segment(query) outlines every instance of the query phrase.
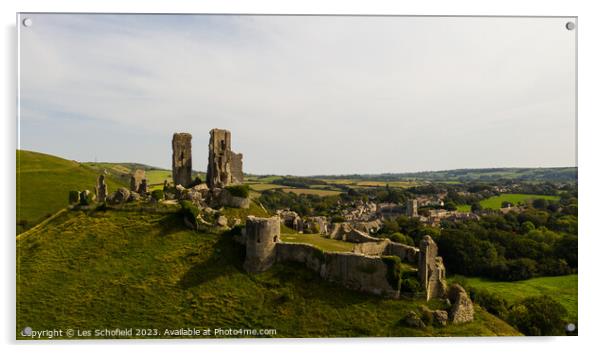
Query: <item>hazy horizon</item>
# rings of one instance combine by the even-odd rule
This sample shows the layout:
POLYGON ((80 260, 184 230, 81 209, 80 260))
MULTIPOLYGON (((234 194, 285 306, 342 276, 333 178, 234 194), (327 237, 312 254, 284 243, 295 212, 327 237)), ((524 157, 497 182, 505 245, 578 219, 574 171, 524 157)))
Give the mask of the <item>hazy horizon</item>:
POLYGON ((20 14, 33 20, 31 28, 19 25, 20 83, 19 148, 79 161, 121 161, 111 163, 139 163, 171 170, 171 137, 174 132, 190 132, 193 136, 193 169, 206 170, 209 129, 222 128, 232 131, 232 150, 243 154, 244 173, 306 176, 397 173, 462 169, 576 167, 575 32, 563 27, 570 18, 279 16, 20 14))

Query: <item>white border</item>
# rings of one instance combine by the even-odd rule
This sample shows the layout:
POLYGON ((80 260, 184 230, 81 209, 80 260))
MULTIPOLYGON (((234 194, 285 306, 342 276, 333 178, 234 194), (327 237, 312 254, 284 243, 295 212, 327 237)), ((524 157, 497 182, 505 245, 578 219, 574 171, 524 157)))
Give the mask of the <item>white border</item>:
POLYGON ((435 350, 449 352, 500 352, 534 350, 552 352, 565 352, 598 350, 597 339, 601 302, 596 295, 601 292, 597 260, 602 236, 599 231, 600 185, 602 177, 599 153, 602 149, 600 145, 601 93, 600 95, 602 52, 602 20, 595 1, 538 1, 516 0, 497 1, 461 0, 416 1, 408 3, 393 0, 345 1, 306 0, 302 1, 253 1, 247 0, 223 1, 148 0, 142 1, 108 0, 81 1, 73 0, 2 0, 0 14, 2 25, 2 66, 4 82, 0 96, 3 104, 2 149, 2 202, 0 206, 1 223, 4 227, 3 241, 1 301, 3 315, 0 325, 0 335, 5 351, 34 352, 43 351, 80 352, 84 349, 91 352, 144 350, 150 352, 176 351, 180 352, 221 351, 304 352, 318 350, 344 349, 353 352, 402 350, 406 352, 435 350), (428 15, 482 15, 579 16, 579 139, 580 227, 579 262, 579 337, 545 338, 504 338, 368 339, 244 340, 132 341, 47 343, 43 344, 23 344, 14 341, 15 325, 15 273, 14 234, 16 120, 16 12, 63 12, 230 13, 351 14, 428 15))

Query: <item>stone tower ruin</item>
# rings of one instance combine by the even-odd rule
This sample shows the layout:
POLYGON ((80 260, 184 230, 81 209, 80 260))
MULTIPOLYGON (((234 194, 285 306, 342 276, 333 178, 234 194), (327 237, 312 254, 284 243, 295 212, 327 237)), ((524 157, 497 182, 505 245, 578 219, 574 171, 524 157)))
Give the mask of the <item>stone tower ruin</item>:
POLYGON ((276 245, 280 240, 280 220, 277 216, 269 218, 261 218, 252 216, 248 216, 246 222, 245 234, 246 240, 246 255, 244 265, 244 269, 249 272, 259 272, 267 270, 272 266, 276 259, 276 245))
POLYGON ((207 173, 207 184, 209 188, 221 188, 233 184, 239 184, 243 182, 242 159, 244 155, 235 153, 231 149, 231 135, 230 131, 221 129, 212 129, 210 132, 209 151, 207 173))
POLYGON ((418 203, 416 199, 408 199, 406 205, 406 215, 409 217, 418 217, 418 203))
POLYGON ((436 244, 429 235, 425 235, 420 243, 420 247, 418 269, 418 274, 421 285, 425 292, 427 301, 433 298, 440 298, 445 296, 447 290, 445 270, 442 258, 437 256, 438 248, 436 244))
POLYGON ((191 143, 192 135, 188 133, 174 133, 172 140, 172 177, 174 182, 174 186, 181 185, 187 188, 192 182, 192 156, 191 149, 192 151, 191 143))

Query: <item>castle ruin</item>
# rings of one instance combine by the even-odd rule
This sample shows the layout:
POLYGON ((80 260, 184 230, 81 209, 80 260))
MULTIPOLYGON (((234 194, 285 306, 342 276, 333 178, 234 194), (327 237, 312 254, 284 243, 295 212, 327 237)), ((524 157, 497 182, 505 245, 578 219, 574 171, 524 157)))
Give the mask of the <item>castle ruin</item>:
POLYGON ((210 132, 209 151, 207 173, 207 184, 209 188, 221 188, 233 184, 239 184, 244 181, 243 176, 242 161, 243 155, 235 153, 231 150, 231 135, 230 131, 221 129, 212 129, 210 132))
POLYGON ((248 216, 246 225, 245 234, 236 240, 246 246, 245 270, 249 272, 260 272, 268 270, 274 263, 290 261, 302 263, 308 268, 316 272, 323 278, 329 281, 340 284, 348 288, 392 298, 398 298, 400 294, 399 283, 392 283, 389 274, 393 265, 386 261, 387 257, 396 256, 402 261, 418 267, 418 277, 426 299, 444 298, 447 293, 445 270, 442 258, 437 256, 437 246, 428 234, 423 238, 419 248, 393 242, 388 239, 380 241, 366 241, 356 245, 353 252, 333 252, 323 251, 310 244, 298 243, 280 242, 280 217, 262 218, 248 216))
POLYGON ((172 176, 175 186, 180 185, 187 187, 192 183, 192 147, 191 145, 192 135, 188 133, 174 133, 172 140, 172 176))

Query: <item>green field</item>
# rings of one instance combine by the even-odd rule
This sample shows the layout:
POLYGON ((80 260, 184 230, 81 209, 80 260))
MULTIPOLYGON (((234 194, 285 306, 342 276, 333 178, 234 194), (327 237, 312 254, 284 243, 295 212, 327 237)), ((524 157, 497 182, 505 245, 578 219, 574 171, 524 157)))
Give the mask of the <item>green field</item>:
MULTIPOLYGON (((395 300, 354 292, 324 281, 315 273, 298 264, 278 264, 268 271, 255 275, 246 273, 242 268, 244 249, 226 234, 193 232, 183 227, 180 218, 174 213, 139 212, 134 209, 97 212, 89 215, 79 211, 67 211, 40 227, 17 237, 17 333, 22 327, 45 328, 75 328, 84 329, 108 327, 172 328, 189 327, 216 328, 268 328, 277 330, 275 337, 437 336, 494 335, 520 335, 512 327, 477 307, 474 323, 450 326, 440 328, 412 329, 398 323, 411 310, 417 310, 425 301, 407 299, 395 300)), ((437 305, 435 300, 427 305, 437 305)))
POLYGON ((281 234, 281 240, 284 242, 289 242, 310 244, 315 246, 325 251, 342 252, 350 252, 353 250, 354 244, 349 242, 327 238, 322 236, 318 234, 300 234, 292 233, 290 234, 281 234))
POLYGON ((162 184, 166 180, 171 183, 173 181, 172 178, 172 171, 170 170, 146 170, 145 174, 147 181, 148 184, 162 184))
MULTIPOLYGON (((94 193, 98 171, 76 162, 45 154, 17 149, 16 189, 17 195, 16 205, 17 217, 17 234, 33 226, 54 213, 68 205, 68 191, 73 190, 82 190, 87 189, 94 193)), ((108 190, 112 191, 121 186, 126 186, 119 178, 107 177, 108 190)))
MULTIPOLYGON (((535 199, 559 200, 559 196, 546 195, 526 194, 502 194, 498 196, 491 197, 480 201, 481 208, 497 209, 501 208, 502 201, 507 201, 517 205, 519 202, 524 204, 535 199)), ((456 210, 463 212, 470 212, 472 206, 468 205, 458 205, 456 210)))
POLYGON ((512 203, 515 205, 520 202, 521 203, 525 203, 531 201, 535 199, 558 200, 560 198, 557 196, 544 195, 522 194, 502 194, 502 195, 491 197, 480 202, 481 206, 484 208, 497 209, 501 208, 501 204, 504 200, 512 203))
POLYGON ((249 183, 250 188, 255 191, 260 192, 267 190, 277 189, 280 188, 284 188, 285 186, 275 184, 265 183, 249 183))
MULTIPOLYGON (((545 295, 550 295, 567 309, 568 313, 568 318, 570 322, 577 322, 578 314, 578 280, 577 275, 565 275, 567 276, 544 277, 540 277, 522 281, 512 282, 500 282, 479 278, 465 277, 467 285, 479 289, 486 289, 491 292, 498 294, 504 298, 511 304, 530 296, 545 295)), ((449 280, 454 281, 455 277, 449 280)))
POLYGON ((337 195, 341 194, 341 191, 328 190, 318 189, 314 189, 308 188, 310 189, 298 188, 282 188, 281 190, 284 192, 290 192, 294 193, 298 195, 305 194, 309 195, 328 196, 337 195))

